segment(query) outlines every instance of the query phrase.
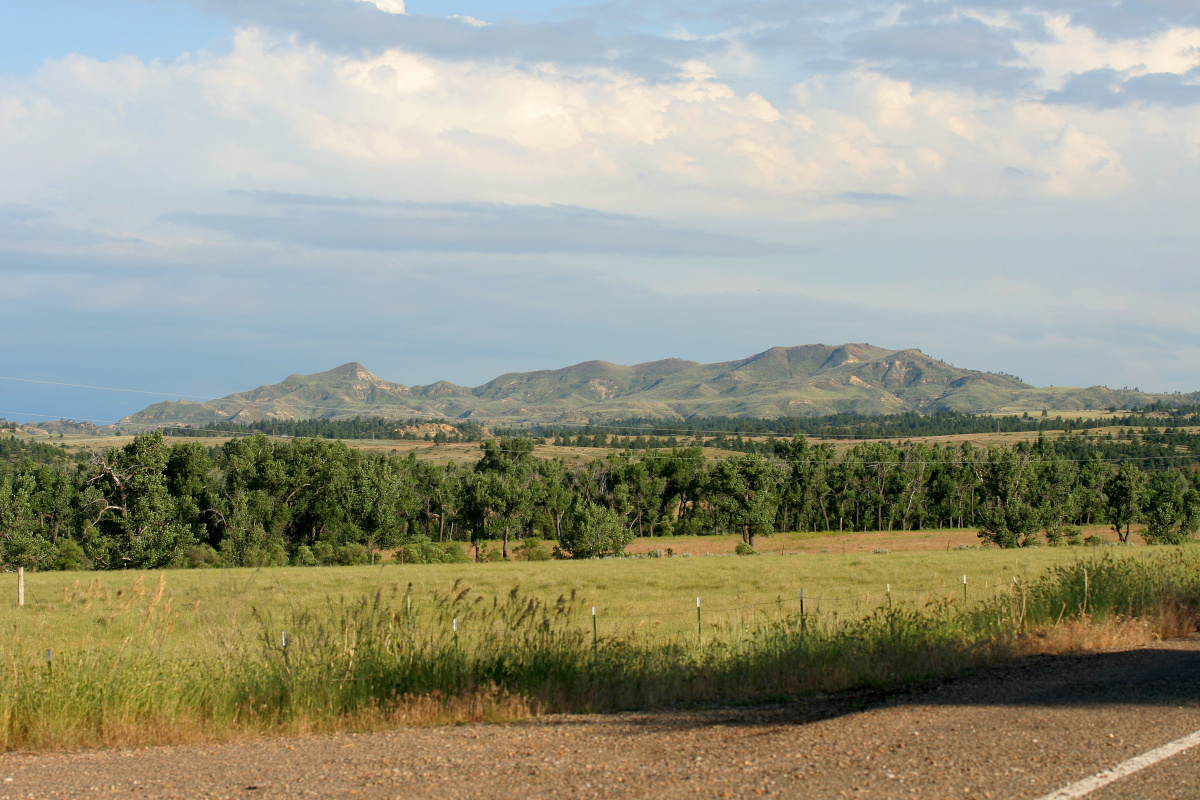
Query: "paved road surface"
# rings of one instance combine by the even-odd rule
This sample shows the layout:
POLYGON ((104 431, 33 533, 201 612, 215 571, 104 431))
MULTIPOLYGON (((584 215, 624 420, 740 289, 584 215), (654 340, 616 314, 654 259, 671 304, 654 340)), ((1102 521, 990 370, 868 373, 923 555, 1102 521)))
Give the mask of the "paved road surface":
MULTIPOLYGON (((1125 652, 1035 659, 888 696, 861 695, 808 700, 783 706, 595 717, 561 717, 526 724, 453 727, 223 745, 66 754, 0 756, 0 798, 430 798, 707 798, 777 796, 803 798, 1037 798, 1200 729, 1200 637, 1125 652)), ((1196 747, 1088 795, 1089 800, 1200 799, 1200 747, 1196 747)))

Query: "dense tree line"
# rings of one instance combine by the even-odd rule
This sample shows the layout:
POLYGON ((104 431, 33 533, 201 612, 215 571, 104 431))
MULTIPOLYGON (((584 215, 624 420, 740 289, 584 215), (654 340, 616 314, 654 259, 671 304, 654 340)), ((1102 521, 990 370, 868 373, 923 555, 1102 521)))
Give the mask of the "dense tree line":
POLYGON ((14 435, 0 438, 0 461, 11 462, 18 462, 28 460, 38 463, 51 464, 75 460, 86 460, 86 456, 70 453, 62 449, 43 442, 17 439, 14 435))
POLYGON ((273 440, 262 434, 237 438, 210 449, 194 441, 174 443, 153 432, 79 463, 0 463, 0 562, 37 569, 343 563, 363 563, 380 550, 398 549, 403 561, 462 559, 465 545, 478 560, 550 552, 536 543, 544 539, 563 556, 588 557, 618 554, 638 535, 739 533, 750 548, 758 537, 785 530, 906 530, 975 526, 985 541, 1004 547, 1077 541, 1079 524, 1111 524, 1127 540, 1133 523, 1144 523, 1147 541, 1178 542, 1192 537, 1200 524, 1200 486, 1196 473, 1173 468, 1149 472, 1130 459, 1116 466, 1093 451, 1081 460, 1065 458, 1045 440, 989 449, 863 442, 841 453, 799 437, 775 442, 773 452, 708 461, 700 448, 612 453, 574 468, 557 459, 537 459, 531 439, 507 438, 483 442, 478 461, 469 466, 435 465, 407 456, 364 453, 326 439, 273 440))
POLYGON ((376 417, 357 417, 350 419, 265 420, 249 423, 241 423, 228 421, 210 422, 201 426, 163 429, 165 435, 190 437, 226 434, 244 434, 261 433, 271 436, 300 438, 405 440, 429 440, 441 443, 478 442, 484 438, 485 430, 479 423, 438 419, 411 419, 401 420, 376 417), (421 434, 408 430, 430 425, 443 425, 454 428, 454 433, 421 434))
POLYGON ((498 435, 529 435, 546 438, 606 435, 622 437, 674 436, 681 439, 723 435, 729 438, 737 435, 758 437, 769 436, 793 437, 797 435, 836 438, 907 438, 990 433, 1078 431, 1104 427, 1177 427, 1200 425, 1200 409, 1187 406, 1167 407, 1157 406, 1125 413, 1101 418, 1049 416, 1044 412, 989 416, 948 411, 923 414, 914 412, 880 415, 863 415, 851 413, 771 418, 723 417, 693 417, 686 420, 672 421, 653 418, 630 418, 596 422, 582 426, 536 425, 525 428, 495 429, 498 435))

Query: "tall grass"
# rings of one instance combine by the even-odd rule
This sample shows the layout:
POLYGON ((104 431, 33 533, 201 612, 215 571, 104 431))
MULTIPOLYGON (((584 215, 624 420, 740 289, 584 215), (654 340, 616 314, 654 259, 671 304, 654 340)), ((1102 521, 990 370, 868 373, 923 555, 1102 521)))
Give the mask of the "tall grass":
POLYGON ((256 613, 252 636, 223 635, 218 643, 185 657, 162 647, 176 619, 161 580, 153 592, 140 588, 106 602, 91 590, 81 603, 108 603, 110 625, 124 625, 125 636, 114 647, 106 638, 49 659, 22 639, 19 625, 4 651, 0 688, 0 747, 9 750, 167 743, 455 721, 513 719, 549 711, 593 711, 782 699, 808 692, 888 686, 1033 652, 1065 648, 1057 632, 1137 627, 1143 637, 1193 631, 1200 592, 1200 551, 1177 549, 1142 559, 1097 557, 1054 567, 1032 582, 977 602, 950 600, 876 608, 859 617, 787 614, 753 623, 712 625, 689 634, 645 635, 635 632, 594 638, 589 614, 567 595, 551 603, 514 591, 489 603, 461 586, 420 603, 412 590, 381 591, 352 601, 330 600, 321 610, 303 609, 256 613))

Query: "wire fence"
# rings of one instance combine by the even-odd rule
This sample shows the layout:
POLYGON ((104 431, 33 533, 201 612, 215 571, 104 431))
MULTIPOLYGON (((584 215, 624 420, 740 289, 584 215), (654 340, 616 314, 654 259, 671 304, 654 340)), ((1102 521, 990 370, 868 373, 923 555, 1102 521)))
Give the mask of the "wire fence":
MULTIPOLYGON (((641 610, 626 602, 606 602, 602 593, 588 594, 576 598, 566 611, 581 626, 605 636, 618 636, 649 632, 659 635, 685 634, 701 629, 758 625, 792 616, 806 615, 814 619, 829 617, 846 620, 868 615, 878 609, 906 604, 923 605, 932 603, 963 602, 992 598, 1020 584, 1019 578, 972 581, 964 574, 960 581, 948 583, 925 583, 915 586, 886 582, 876 586, 819 585, 816 590, 800 587, 776 594, 774 598, 750 599, 744 602, 705 604, 704 593, 681 595, 666 608, 667 600, 650 598, 641 602, 652 602, 659 610, 641 610)), ((477 612, 468 606, 462 607, 461 613, 418 602, 409 607, 421 627, 444 625, 456 628, 455 632, 463 635, 502 634, 513 630, 507 623, 476 624, 477 612)), ((21 576, 11 573, 15 580, 8 590, 13 605, 24 606, 35 612, 57 602, 54 593, 45 596, 21 576)), ((119 599, 122 593, 118 590, 113 599, 119 599)), ((64 590, 64 604, 69 604, 64 590)))

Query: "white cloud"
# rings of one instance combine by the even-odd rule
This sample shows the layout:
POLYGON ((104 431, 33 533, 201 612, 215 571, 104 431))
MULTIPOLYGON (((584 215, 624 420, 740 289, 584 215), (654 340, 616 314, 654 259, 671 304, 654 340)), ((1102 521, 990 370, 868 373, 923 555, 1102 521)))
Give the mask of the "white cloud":
POLYGON ((392 14, 404 14, 406 13, 404 0, 360 0, 360 2, 366 2, 372 4, 380 10, 392 14))
POLYGON ((738 89, 703 61, 687 62, 673 81, 651 82, 612 68, 448 60, 396 50, 365 58, 333 54, 318 47, 247 27, 224 55, 201 54, 168 64, 72 57, 48 64, 31 78, 0 85, 0 202, 38 202, 83 208, 91 221, 124 232, 143 230, 162 212, 207 210, 227 190, 244 189, 441 202, 467 201, 571 205, 672 220, 716 219, 730 232, 747 223, 893 213, 889 208, 853 203, 853 194, 948 197, 992 203, 998 197, 1115 197, 1135 185, 1134 162, 1147 179, 1172 176, 1180 163, 1195 163, 1200 111, 1184 108, 1125 114, 985 96, 964 90, 924 88, 865 69, 815 77, 798 84, 793 108, 738 89))
POLYGON ((1098 69, 1108 69, 1135 74, 1156 73, 1185 73, 1200 65, 1200 27, 1173 27, 1155 35, 1115 40, 1105 39, 1086 26, 1072 24, 1070 17, 1063 15, 1046 15, 1045 23, 1049 38, 1018 41, 1015 45, 1029 64, 1044 73, 1040 84, 1046 89, 1061 89, 1070 76, 1098 69))

